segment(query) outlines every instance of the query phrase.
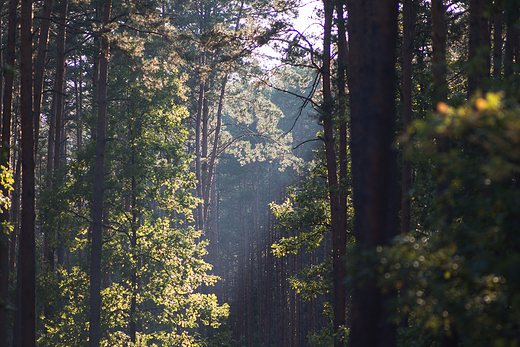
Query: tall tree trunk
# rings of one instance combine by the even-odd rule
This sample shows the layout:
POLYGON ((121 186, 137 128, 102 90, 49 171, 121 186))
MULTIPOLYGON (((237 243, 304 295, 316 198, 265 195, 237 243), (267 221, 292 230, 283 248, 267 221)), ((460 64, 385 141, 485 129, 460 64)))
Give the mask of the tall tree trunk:
MULTIPOLYGON (((403 135, 408 132, 412 123, 412 101, 413 97, 412 88, 412 68, 414 35, 415 33, 415 0, 403 0, 403 32, 402 55, 402 78, 401 83, 402 89, 403 111, 403 135)), ((401 192, 401 201, 400 230, 402 234, 410 233, 411 227, 411 202, 410 198, 412 185, 412 162, 406 157, 406 153, 409 148, 409 144, 405 144, 402 149, 401 192)), ((408 327, 408 316, 404 316, 399 324, 403 327, 408 327)))
MULTIPOLYGON (((397 24, 398 0, 374 0, 360 1, 352 0, 348 2, 349 16, 349 72, 348 79, 350 94, 351 118, 351 146, 354 204, 355 215, 354 229, 358 251, 374 251, 377 246, 388 245, 398 231, 397 195, 397 156, 394 148, 395 134, 395 52, 397 37, 397 24)), ((355 283, 352 301, 352 326, 350 332, 350 347, 383 346, 396 346, 396 327, 388 320, 392 312, 385 305, 394 293, 383 294, 374 279, 366 278, 355 283)), ((363 273, 364 269, 374 272, 369 263, 359 261, 356 267, 363 273)))
POLYGON ((432 25, 432 43, 433 55, 432 59, 433 67, 433 94, 432 101, 434 110, 439 102, 446 102, 447 98, 446 67, 446 23, 445 21, 446 7, 443 0, 433 0, 431 5, 432 25))
MULTIPOLYGON (((196 175, 197 183, 196 187, 197 191, 197 197, 203 200, 203 183, 202 179, 201 156, 202 156, 201 149, 201 140, 202 122, 202 118, 205 89, 205 84, 202 80, 199 87, 199 93, 198 108, 197 112, 195 133, 196 139, 195 138, 196 171, 196 175)), ((204 208, 203 203, 199 203, 197 210, 197 228, 200 230, 204 230, 204 208)), ((201 66, 204 62, 204 55, 201 58, 201 66)))
MULTIPOLYGON (((336 155, 335 152, 333 118, 333 99, 331 89, 331 38, 334 4, 332 0, 324 0, 325 21, 324 26, 324 38, 323 42, 324 46, 321 71, 322 75, 323 95, 322 120, 324 131, 324 137, 326 161, 328 185, 329 189, 329 201, 331 212, 331 232, 333 240, 333 272, 334 318, 334 331, 337 332, 340 327, 345 324, 345 292, 343 282, 345 275, 343 262, 341 258, 344 238, 343 234, 345 226, 344 220, 345 216, 342 216, 342 209, 340 203, 340 188, 338 183, 336 155)), ((335 343, 336 347, 342 346, 343 342, 336 338, 335 343)))
POLYGON ((36 282, 35 259, 35 173, 33 119, 33 98, 32 31, 32 0, 21 0, 20 67, 20 106, 22 134, 22 221, 20 251, 21 257, 21 284, 22 304, 21 308, 22 320, 22 346, 36 346, 36 299, 35 286, 36 282))
POLYGON ((279 288, 280 294, 279 293, 280 307, 280 330, 278 338, 279 342, 278 345, 283 346, 288 346, 287 339, 287 321, 288 323, 287 314, 287 289, 286 291, 287 283, 287 274, 286 270, 287 256, 285 256, 279 259, 280 269, 279 276, 280 284, 279 288))
POLYGON ((482 83, 485 77, 489 76, 489 32, 488 21, 485 14, 485 4, 483 0, 470 0, 469 15, 470 26, 469 31, 469 45, 468 60, 469 64, 468 73, 468 98, 472 96, 478 89, 483 87, 482 83))
POLYGON ((263 286, 264 278, 262 269, 263 267, 263 261, 262 252, 263 248, 262 241, 262 230, 260 224, 260 166, 257 162, 257 168, 253 173, 254 200, 253 205, 253 216, 254 232, 256 240, 256 247, 255 251, 256 255, 257 277, 256 289, 257 293, 258 326, 258 335, 260 339, 262 343, 265 336, 263 323, 264 309, 264 295, 263 286))
MULTIPOLYGON (((441 103, 445 103, 448 97, 446 75, 446 23, 445 21, 446 7, 443 0, 432 0, 432 42, 433 56, 432 60, 433 66, 433 92, 432 103, 435 111, 441 103)), ((445 136, 437 138, 437 149, 441 152, 447 152, 450 145, 449 137, 445 136)), ((437 187, 441 190, 445 188, 437 187)))
MULTIPOLYGON (((439 104, 446 102, 448 97, 447 92, 446 69, 446 26, 445 17, 446 9, 443 0, 434 0, 432 3, 432 23, 433 53, 433 76, 434 84, 433 101, 434 109, 438 109, 439 104)), ((444 336, 442 342, 443 347, 457 346, 458 343, 455 331, 448 331, 444 336)), ((450 147, 450 137, 441 135, 437 139, 437 152, 448 152, 450 147)), ((437 185, 437 193, 442 194, 447 188, 447 182, 439 182, 437 185)), ((470 74, 468 75, 468 94, 476 90, 478 83, 478 79, 472 80, 473 90, 469 86, 470 85, 469 78, 470 74)), ((448 207, 445 212, 446 216, 446 223, 451 223, 451 211, 448 207)))
POLYGON ((264 321, 264 325, 266 332, 266 346, 271 346, 274 341, 273 338, 273 327, 275 326, 273 323, 273 315, 274 311, 273 304, 273 297, 274 293, 273 282, 273 277, 274 265, 273 256, 270 250, 270 246, 272 243, 272 238, 273 228, 270 214, 268 217, 267 240, 265 247, 266 264, 265 271, 265 293, 266 297, 264 321))
MULTIPOLYGON (((91 263, 90 286, 89 347, 98 347, 100 344, 101 333, 100 326, 101 302, 101 258, 102 254, 103 206, 104 168, 105 157, 107 110, 107 86, 109 51, 109 44, 107 36, 102 36, 101 51, 99 63, 99 80, 97 136, 94 190, 94 196, 92 208, 92 232, 91 263)), ((110 22, 112 0, 105 0, 103 14, 103 31, 110 22)))
MULTIPOLYGON (((129 325, 131 342, 136 343, 136 334, 138 330, 137 312, 138 308, 137 299, 139 291, 139 267, 140 259, 133 259, 135 265, 135 269, 132 275, 132 295, 131 300, 130 321, 129 325)), ((131 252, 133 256, 138 253, 137 248, 138 213, 137 207, 136 186, 136 181, 135 177, 132 177, 132 195, 131 199, 132 201, 131 207, 132 223, 131 252)), ((132 165, 135 165, 134 158, 135 155, 132 151, 132 165)))
POLYGON ((76 118, 76 145, 78 150, 82 148, 83 142, 82 138, 83 138, 82 112, 83 106, 83 77, 82 72, 78 73, 78 69, 81 67, 82 57, 78 57, 79 64, 75 62, 75 73, 74 86, 75 96, 76 118))
POLYGON ((206 175, 205 185, 204 189, 204 217, 208 218, 209 197, 209 193, 213 184, 214 180, 215 163, 217 158, 218 152, 218 142, 220 134, 222 123, 222 112, 227 81, 229 76, 226 74, 223 79, 219 99, 219 101, 216 118, 216 124, 214 134, 213 145, 210 154, 209 162, 207 166, 206 175))
POLYGON ((20 229, 19 227, 20 225, 20 192, 21 186, 20 182, 21 170, 21 156, 18 154, 16 161, 16 167, 14 173, 14 179, 12 197, 12 201, 11 212, 10 216, 13 227, 10 238, 10 260, 9 268, 11 273, 15 273, 15 263, 17 259, 16 255, 20 229))
POLYGON ((493 76, 495 80, 500 80, 502 72, 502 59, 503 37, 502 39, 503 29, 502 22, 503 16, 501 8, 498 13, 493 17, 493 76))
MULTIPOLYGON (((415 29, 415 15, 414 0, 404 0, 403 5, 403 23, 402 76, 403 122, 403 133, 407 133, 411 125, 412 119, 412 70, 413 48, 413 40, 415 29)), ((411 179, 411 162, 403 154, 402 169, 402 181, 401 204, 401 233, 406 233, 410 232, 411 205, 410 201, 411 179)), ((406 151, 405 147, 402 151, 406 151)))
MULTIPOLYGON (((346 31, 344 17, 344 8, 345 1, 336 1, 336 9, 338 20, 338 84, 339 108, 340 112, 339 117, 339 169, 340 173, 339 192, 339 219, 338 223, 340 227, 333 236, 333 270, 335 314, 335 328, 338 329, 342 326, 346 326, 346 299, 347 291, 344 283, 347 273, 345 264, 346 250, 347 191, 346 189, 348 168, 347 167, 347 107, 346 84, 348 51, 346 37, 346 31)), ((341 340, 335 344, 342 345, 341 340)))
POLYGON ((50 17, 52 12, 53 0, 45 0, 43 3, 41 24, 37 54, 34 69, 34 119, 35 151, 35 157, 38 149, 38 145, 40 122, 41 107, 43 94, 43 90, 45 70, 45 63, 49 36, 50 22, 50 17))
POLYGON ((250 225, 244 225, 244 229, 248 234, 246 238, 246 273, 247 271, 246 279, 247 283, 246 285, 247 289, 246 294, 247 316, 247 337, 248 347, 253 347, 254 323, 253 297, 254 285, 253 283, 254 279, 254 241, 252 229, 250 225))
MULTIPOLYGON (((65 60, 66 24, 66 19, 68 7, 68 0, 61 0, 60 23, 57 41, 57 46, 56 73, 54 91, 55 98, 52 99, 57 103, 53 109, 55 113, 55 139, 54 141, 53 188, 60 185, 59 171, 62 165, 63 131, 63 124, 64 126, 63 116, 64 75, 66 67, 65 60)), ((63 241, 60 235, 59 224, 55 226, 54 234, 58 240, 58 264, 63 266, 64 260, 64 256, 63 241)))
MULTIPOLYGON (((16 44, 17 0, 10 0, 8 12, 8 26, 5 69, 5 84, 3 90, 2 117, 2 153, 0 153, 0 164, 7 168, 10 167, 11 136, 11 129, 12 107, 14 76, 15 52, 16 44)), ((9 324, 9 312, 7 309, 7 305, 9 281, 9 236, 7 227, 0 229, 0 346, 7 346, 8 342, 7 328, 9 324)), ((0 215, 0 225, 6 225, 9 221, 9 209, 4 208, 0 215)), ((1 191, 3 196, 8 196, 9 191, 3 187, 1 191)))
MULTIPOLYGON (((42 12, 42 17, 37 55, 35 62, 34 95, 34 121, 35 155, 38 149, 41 107, 42 103, 45 69, 45 64, 50 27, 50 17, 52 12, 53 0, 45 0, 42 12)), ((53 273, 54 263, 54 249, 52 245, 53 236, 51 234, 56 231, 51 227, 43 226, 44 240, 44 254, 47 265, 47 270, 53 273)), ((53 97, 53 105, 51 108, 51 120, 49 123, 47 160, 47 173, 50 175, 52 169, 53 151, 49 150, 53 143, 54 135, 54 125, 53 121, 55 117, 54 111, 55 95, 53 97)), ((44 315, 47 320, 51 313, 50 306, 46 305, 44 308, 44 315)), ((47 185, 48 190, 53 187, 50 179, 47 185)))
MULTIPOLYGON (((21 179, 21 155, 18 153, 16 161, 16 166, 14 178, 14 189, 12 195, 11 220, 13 224, 13 229, 11 233, 10 265, 10 272, 14 274, 16 279, 15 290, 15 303, 16 310, 12 316, 14 320, 12 335, 12 347, 17 347, 21 346, 21 316, 20 312, 21 302, 21 295, 20 280, 21 276, 19 256, 19 250, 20 228, 20 217, 21 179)), ((15 143, 18 143, 18 136, 15 136, 15 143)))
MULTIPOLYGON (((518 36, 518 32, 516 29, 516 16, 509 11, 505 14, 506 20, 506 39, 504 57, 504 77, 507 79, 511 77, 515 71, 514 68, 514 50, 518 36)), ((511 12, 517 12, 516 10, 511 12)))

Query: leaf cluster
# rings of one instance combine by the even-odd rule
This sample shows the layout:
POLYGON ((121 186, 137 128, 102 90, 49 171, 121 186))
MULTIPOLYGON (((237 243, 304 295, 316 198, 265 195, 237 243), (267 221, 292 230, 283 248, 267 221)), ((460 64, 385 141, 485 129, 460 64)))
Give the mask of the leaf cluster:
POLYGON ((400 236, 390 248, 379 247, 374 258, 381 286, 387 290, 399 290, 400 294, 395 304, 401 317, 410 317, 410 321, 426 330, 431 339, 425 341, 442 341, 443 336, 457 336, 458 340, 473 346, 514 346, 519 342, 518 327, 520 282, 516 269, 520 263, 519 250, 520 240, 516 232, 520 194, 518 182, 520 126, 518 105, 505 99, 499 94, 487 94, 457 108, 439 105, 439 111, 428 120, 415 123, 415 134, 409 133, 404 140, 413 142, 415 146, 408 154, 429 172, 437 184, 432 187, 426 216, 412 234, 400 236), (451 147, 448 152, 437 152, 435 140, 442 136, 450 137, 451 147))

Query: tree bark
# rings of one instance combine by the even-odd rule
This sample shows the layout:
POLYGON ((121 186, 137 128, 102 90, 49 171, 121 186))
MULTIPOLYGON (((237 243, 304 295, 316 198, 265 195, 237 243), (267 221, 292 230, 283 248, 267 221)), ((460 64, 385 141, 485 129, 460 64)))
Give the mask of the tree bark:
MULTIPOLYGON (((413 40, 415 29, 415 17, 414 0, 405 0, 403 3, 403 46, 402 50, 403 54, 402 71, 403 124, 403 133, 406 134, 411 126, 412 118, 412 70, 413 48, 413 40)), ((402 182, 401 205, 401 233, 410 233, 411 206, 410 200, 411 180, 411 161, 407 159, 403 154, 402 169, 402 182)), ((407 149, 403 147, 403 152, 407 149)))
POLYGON ((207 220, 208 217, 208 210, 210 197, 209 193, 213 184, 214 180, 214 176, 215 164, 217 158, 218 150, 218 141, 222 125, 222 112, 227 81, 229 76, 226 74, 222 80, 221 93, 220 91, 219 101, 216 118, 216 124, 214 133, 214 137, 212 149, 210 154, 209 163, 207 166, 206 176, 204 191, 204 215, 207 220))
MULTIPOLYGON (((66 67, 65 60, 66 24, 66 20, 68 5, 68 0, 62 0, 61 5, 60 22, 57 41, 56 78, 55 76, 54 96, 53 100, 57 103, 52 109, 55 113, 55 129, 54 152, 53 173, 53 186, 60 185, 58 173, 62 165, 63 143, 62 139, 64 122, 63 119, 63 107, 64 85, 64 76, 66 67)), ((64 260, 64 256, 63 241, 60 236, 59 223, 54 230, 54 235, 57 236, 58 242, 58 264, 63 266, 64 260)))
MULTIPOLYGON (((101 271, 102 239, 104 171, 107 113, 107 86, 109 51, 109 44, 107 36, 108 32, 104 32, 101 41, 101 51, 99 65, 98 112, 96 158, 95 167, 94 198, 92 208, 92 241, 90 286, 89 347, 97 347, 100 345, 101 333, 100 326, 101 304, 101 271)), ((103 27, 106 28, 110 21, 112 0, 105 0, 103 14, 103 27)))
POLYGON ((433 0, 431 5, 432 21, 432 43, 433 55, 432 59, 433 69, 433 95, 432 100, 433 108, 436 109, 438 103, 447 101, 446 67, 446 24, 445 19, 446 7, 443 0, 433 0))
POLYGON ((36 283, 35 254, 35 177, 34 140, 33 97, 32 32, 32 0, 21 0, 21 18, 20 25, 21 29, 20 40, 20 108, 22 135, 22 222, 20 248, 21 260, 21 287, 22 301, 21 305, 22 323, 22 347, 36 346, 36 296, 35 287, 36 283))
MULTIPOLYGON (((203 183, 202 179, 201 156, 202 156, 201 149, 201 136, 203 104, 204 100, 205 88, 205 84, 202 80, 199 87, 199 97, 197 114, 196 121, 195 138, 196 171, 196 175, 197 183, 196 187, 197 191, 197 197, 203 200, 203 183)), ((197 211, 197 228, 200 230, 204 230, 204 202, 198 204, 197 211)), ((204 62, 204 57, 201 57, 201 66, 204 62)))
MULTIPOLYGON (((334 312, 334 331, 337 332, 339 328, 345 324, 345 287, 343 283, 346 274, 343 263, 342 257, 345 253, 343 244, 345 240, 345 208, 341 208, 341 201, 344 202, 340 197, 341 193, 341 189, 338 183, 336 154, 335 149, 333 123, 333 99, 331 89, 331 38, 334 3, 330 0, 324 0, 325 21, 324 26, 324 38, 323 42, 324 46, 321 71, 322 75, 323 94, 322 121, 323 125, 327 173, 329 192, 329 201, 331 212, 331 231, 333 242, 333 280, 334 312)), ((336 338, 335 343, 336 347, 342 346, 343 342, 336 338)), ((346 131, 345 126, 341 126, 341 130, 346 131)))
POLYGON ((468 73, 468 98, 472 96, 478 89, 483 87, 482 83, 485 77, 489 76, 489 32, 488 21, 485 15, 485 5, 483 0, 470 0, 469 15, 470 26, 469 31, 469 45, 468 60, 469 64, 468 73))
POLYGON ((38 149, 38 145, 40 122, 40 117, 43 92, 45 65, 46 55, 49 36, 50 22, 50 17, 52 12, 53 0, 45 0, 43 4, 39 41, 36 60, 35 59, 34 80, 34 119, 35 151, 35 157, 38 149))
MULTIPOLYGON (((43 96, 45 62, 50 28, 50 17, 52 12, 53 0, 45 0, 42 12, 42 18, 37 56, 35 63, 34 94, 34 124, 35 156, 38 149, 41 107, 43 96)), ((54 269, 54 247, 51 245, 54 238, 52 234, 54 232, 53 228, 47 228, 43 227, 44 239, 44 253, 45 261, 48 266, 48 271, 52 272, 54 269)), ((47 166, 47 174, 50 176, 52 169, 52 162, 54 154, 53 150, 54 126, 55 113, 53 108, 56 101, 54 94, 51 110, 51 115, 49 124, 48 139, 47 166)), ((50 306, 46 305, 44 308, 44 315, 47 320, 51 313, 50 306)), ((52 189, 52 179, 47 184, 48 189, 52 189)))
MULTIPOLYGON (((375 251, 377 246, 388 245, 398 231, 397 198, 397 156, 394 148, 395 136, 395 50, 397 38, 397 20, 398 0, 376 0, 358 1, 352 0, 348 2, 349 16, 349 72, 348 79, 350 94, 351 116, 351 148, 355 218, 354 227, 358 252, 375 251)), ((394 293, 382 294, 375 280, 366 277, 355 282, 352 301, 352 326, 350 332, 350 347, 383 346, 396 346, 396 326, 389 321, 391 312, 384 305, 394 293)), ((375 271, 368 262, 358 261, 356 267, 362 273, 365 269, 371 272, 375 271)))
MULTIPOLYGON (((10 0, 8 12, 8 25, 5 70, 5 83, 3 91, 2 116, 2 152, 0 155, 0 164, 9 169, 10 164, 11 136, 12 101, 13 97, 14 71, 16 42, 17 0, 10 0)), ((9 312, 7 309, 7 305, 9 281, 9 235, 7 227, 0 229, 0 346, 7 346, 8 342, 7 328, 9 324, 9 312)), ((0 215, 0 226, 5 225, 9 222, 9 209, 4 209, 0 215)), ((2 188, 2 196, 8 196, 9 190, 2 188)))
MULTIPOLYGON (((344 1, 336 1, 336 9, 338 20, 338 86, 339 108, 340 112, 339 117, 339 176, 340 180, 339 185, 339 219, 338 223, 340 227, 333 236, 334 243, 333 254, 333 270, 335 314, 335 328, 338 329, 342 326, 346 326, 346 301, 347 291, 344 283, 347 273, 345 263, 346 252, 347 204, 347 191, 346 187, 348 170, 347 163, 347 105, 346 85, 348 50, 346 38, 346 30, 344 18, 344 1)), ((335 344, 341 345, 343 341, 339 341, 335 344)))

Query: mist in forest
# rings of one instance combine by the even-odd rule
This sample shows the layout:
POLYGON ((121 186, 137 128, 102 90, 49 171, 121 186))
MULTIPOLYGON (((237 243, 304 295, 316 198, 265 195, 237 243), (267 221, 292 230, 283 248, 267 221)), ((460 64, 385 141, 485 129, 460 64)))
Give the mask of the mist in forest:
POLYGON ((518 232, 520 137, 518 93, 518 6, 514 2, 418 0, 243 0, 153 0, 8 0, 0 2, 0 94, 2 150, 0 156, 0 347, 37 346, 160 346, 393 347, 518 346, 519 340, 518 232))

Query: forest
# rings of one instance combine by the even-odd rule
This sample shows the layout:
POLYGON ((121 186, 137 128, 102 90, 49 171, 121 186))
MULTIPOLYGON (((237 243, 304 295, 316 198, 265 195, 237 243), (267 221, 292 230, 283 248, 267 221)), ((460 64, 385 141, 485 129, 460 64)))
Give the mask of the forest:
POLYGON ((0 0, 0 98, 1 122, 0 181, 0 347, 62 346, 395 347, 514 347, 520 345, 520 233, 514 231, 520 224, 520 0, 0 0))

